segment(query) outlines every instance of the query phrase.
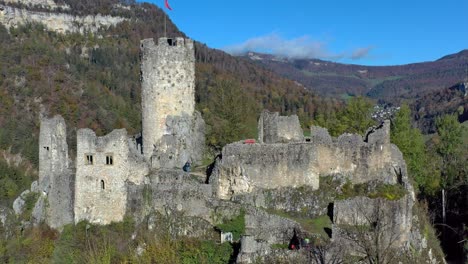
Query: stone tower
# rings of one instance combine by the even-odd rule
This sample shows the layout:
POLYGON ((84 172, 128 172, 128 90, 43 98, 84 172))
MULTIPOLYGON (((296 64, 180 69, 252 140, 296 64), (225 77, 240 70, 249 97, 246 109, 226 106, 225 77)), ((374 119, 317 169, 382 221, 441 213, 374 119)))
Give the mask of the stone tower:
POLYGON ((40 135, 39 140, 39 188, 42 193, 47 195, 48 203, 46 210, 46 221, 51 227, 56 228, 73 222, 73 186, 74 180, 72 171, 69 167, 68 148, 66 140, 66 127, 64 119, 60 116, 56 116, 50 119, 46 118, 41 119, 40 135))
POLYGON ((193 40, 181 38, 172 39, 166 38, 160 38, 157 46, 152 39, 146 39, 141 41, 142 59, 141 71, 142 77, 142 121, 143 153, 146 159, 150 160, 155 148, 160 142, 163 136, 170 134, 171 129, 167 127, 166 122, 169 116, 176 117, 188 116, 192 117, 195 110, 195 61, 193 40))

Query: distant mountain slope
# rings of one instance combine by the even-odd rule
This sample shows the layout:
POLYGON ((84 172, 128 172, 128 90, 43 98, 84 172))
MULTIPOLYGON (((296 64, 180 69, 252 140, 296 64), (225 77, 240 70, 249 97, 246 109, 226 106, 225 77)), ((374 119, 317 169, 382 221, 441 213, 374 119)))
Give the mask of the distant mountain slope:
POLYGON ((415 114, 415 119, 416 123, 421 130, 426 133, 435 133, 435 118, 444 114, 457 114, 460 122, 464 122, 468 120, 468 95, 467 91, 468 87, 468 82, 457 84, 451 87, 428 93, 415 101, 412 105, 412 109, 415 114))
MULTIPOLYGON (((23 9, 30 8, 38 12, 63 13, 80 16, 100 14, 123 16, 127 20, 93 34, 59 34, 37 24, 28 24, 7 29, 0 24, 0 149, 21 154, 24 160, 37 166, 39 116, 61 114, 67 121, 69 144, 74 149, 77 128, 90 127, 100 135, 107 133, 116 128, 125 128, 132 134, 141 131, 140 100, 140 40, 147 38, 158 38, 164 36, 164 19, 166 15, 160 8, 148 3, 136 3, 130 0, 106 0, 96 1, 62 0, 55 3, 71 7, 65 10, 59 8, 52 10, 39 6, 31 7, 20 4, 14 4, 15 8, 23 9)), ((196 46, 196 74, 197 78, 196 89, 197 108, 204 113, 210 112, 213 99, 211 94, 221 80, 229 80, 239 84, 243 97, 253 100, 258 109, 264 108, 280 111, 285 114, 298 113, 303 122, 310 120, 317 111, 338 107, 340 103, 333 100, 324 100, 293 81, 288 80, 245 59, 233 57, 221 51, 208 48, 197 41, 196 46)), ((168 37, 185 36, 168 18, 166 27, 168 37)), ((255 130, 255 122, 259 113, 255 112, 242 118, 255 130)), ((244 137, 254 135, 238 135, 244 137)))
POLYGON ((348 95, 366 95, 389 102, 396 102, 402 99, 412 99, 421 97, 426 93, 446 88, 463 80, 468 62, 468 50, 464 50, 456 54, 448 55, 436 61, 394 66, 367 66, 337 63, 313 59, 309 60, 291 60, 278 58, 270 55, 249 52, 245 57, 285 77, 299 82, 311 90, 320 94, 339 98, 348 95))

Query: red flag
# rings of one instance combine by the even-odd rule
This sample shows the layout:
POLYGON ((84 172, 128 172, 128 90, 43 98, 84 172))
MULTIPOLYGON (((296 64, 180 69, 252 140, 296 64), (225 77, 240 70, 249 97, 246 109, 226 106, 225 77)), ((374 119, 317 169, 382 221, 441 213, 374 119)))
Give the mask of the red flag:
POLYGON ((172 9, 169 4, 168 1, 169 0, 165 0, 165 7, 170 10, 172 11, 172 9))

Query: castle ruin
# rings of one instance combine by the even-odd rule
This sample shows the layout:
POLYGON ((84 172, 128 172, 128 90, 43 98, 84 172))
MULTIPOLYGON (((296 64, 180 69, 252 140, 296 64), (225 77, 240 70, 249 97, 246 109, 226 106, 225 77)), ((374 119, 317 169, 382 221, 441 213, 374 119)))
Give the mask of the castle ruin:
POLYGON ((64 224, 86 220, 92 223, 101 224, 122 221, 126 212, 127 198, 127 185, 131 183, 141 185, 151 169, 181 169, 186 162, 198 163, 202 158, 204 147, 204 122, 200 114, 195 109, 194 89, 195 85, 195 65, 193 40, 180 38, 174 39, 160 38, 157 46, 152 39, 143 40, 141 45, 142 57, 142 144, 134 137, 128 136, 126 129, 119 129, 99 138, 91 129, 78 129, 77 134, 77 155, 74 163, 68 159, 68 147, 66 141, 66 129, 64 119, 59 116, 50 119, 46 118, 41 119, 39 186, 47 195, 49 204, 46 218, 51 227, 60 227, 64 224))
POLYGON ((202 159, 205 142, 205 123, 194 107, 195 65, 193 44, 192 40, 160 38, 157 46, 151 38, 141 42, 142 62, 142 140, 128 135, 126 129, 119 129, 99 138, 91 129, 78 129, 77 134, 77 150, 75 162, 69 161, 65 122, 61 116, 41 119, 39 180, 30 190, 42 193, 32 213, 36 223, 44 221, 53 228, 60 228, 67 224, 83 221, 103 225, 121 221, 130 214, 138 224, 146 224, 149 231, 159 224, 155 214, 171 215, 172 232, 185 236, 203 236, 223 219, 229 219, 245 211, 245 231, 238 259, 239 263, 248 263, 272 253, 271 245, 288 243, 296 231, 308 233, 298 222, 266 210, 302 213, 311 218, 329 214, 334 224, 332 241, 340 241, 340 225, 363 224, 354 222, 381 205, 393 214, 387 217, 399 234, 397 247, 410 243, 418 248, 419 231, 414 231, 412 212, 415 196, 406 172, 406 165, 401 153, 396 146, 390 143, 390 123, 386 121, 368 131, 364 137, 353 134, 344 134, 336 138, 331 137, 326 129, 312 126, 310 138, 305 138, 296 115, 287 117, 265 111, 261 114, 258 124, 258 143, 242 141, 226 145, 215 162, 212 173, 201 181, 181 169, 187 161, 197 163, 202 159), (382 184, 403 186, 407 193, 397 201, 355 197, 335 201, 337 186, 331 191, 320 193, 325 178, 344 183, 377 185, 382 184), (356 204, 364 207, 358 211, 356 204), (177 221, 189 217, 189 221, 177 221))

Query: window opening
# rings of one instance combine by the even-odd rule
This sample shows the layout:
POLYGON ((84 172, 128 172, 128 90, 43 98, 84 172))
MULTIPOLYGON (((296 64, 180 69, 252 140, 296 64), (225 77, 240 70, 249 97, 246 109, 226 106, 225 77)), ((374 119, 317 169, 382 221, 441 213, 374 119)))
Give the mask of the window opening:
POLYGON ((113 165, 113 156, 111 155, 107 155, 106 158, 106 165, 113 165))
POLYGON ((86 162, 85 160, 86 164, 87 165, 93 165, 93 155, 86 155, 86 162))
POLYGON ((105 184, 104 180, 101 180, 101 189, 104 190, 105 190, 105 184))
POLYGON ((48 151, 49 151, 49 147, 47 146, 45 146, 44 149, 48 151))
POLYGON ((177 46, 177 40, 168 38, 167 41, 169 46, 177 46))

